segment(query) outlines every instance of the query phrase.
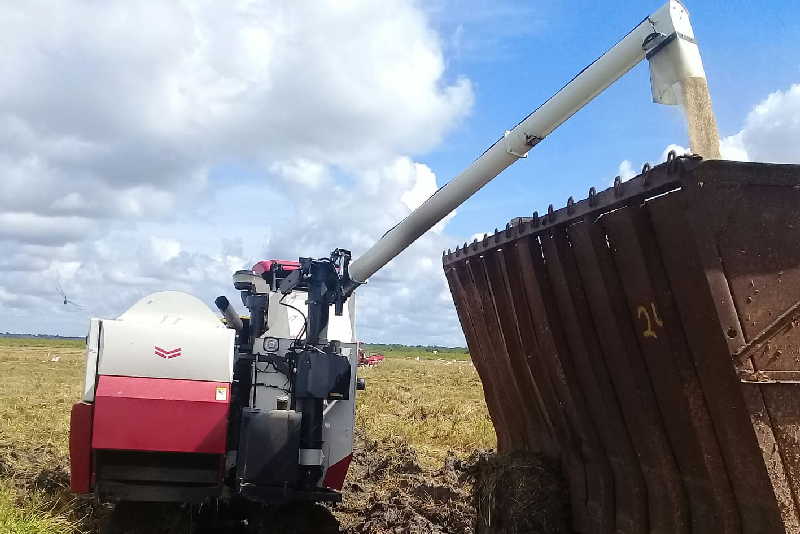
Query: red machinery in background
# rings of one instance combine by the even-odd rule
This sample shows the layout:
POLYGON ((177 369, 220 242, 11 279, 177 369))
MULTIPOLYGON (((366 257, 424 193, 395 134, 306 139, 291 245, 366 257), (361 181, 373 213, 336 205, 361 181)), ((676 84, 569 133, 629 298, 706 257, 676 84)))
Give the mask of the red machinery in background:
POLYGON ((377 353, 367 352, 362 349, 359 349, 358 358, 358 366, 370 366, 377 365, 384 362, 385 357, 382 353, 377 353))

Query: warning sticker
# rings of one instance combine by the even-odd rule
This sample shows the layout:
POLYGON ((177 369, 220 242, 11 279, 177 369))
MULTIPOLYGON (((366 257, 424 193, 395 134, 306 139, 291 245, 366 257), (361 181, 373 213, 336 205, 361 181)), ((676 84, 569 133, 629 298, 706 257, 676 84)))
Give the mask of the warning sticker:
POLYGON ((216 390, 216 400, 219 401, 223 401, 227 400, 227 387, 222 386, 224 387, 217 387, 216 390))

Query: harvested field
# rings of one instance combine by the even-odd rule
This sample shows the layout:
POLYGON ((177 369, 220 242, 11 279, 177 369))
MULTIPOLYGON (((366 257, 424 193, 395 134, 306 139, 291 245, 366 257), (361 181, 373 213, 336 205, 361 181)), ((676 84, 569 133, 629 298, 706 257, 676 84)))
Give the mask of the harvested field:
MULTIPOLYGON (((359 371, 367 380, 367 390, 361 393, 357 419, 358 435, 354 462, 346 484, 344 501, 333 510, 343 532, 360 533, 408 532, 413 533, 471 532, 475 518, 468 467, 478 458, 474 451, 490 449, 495 445, 494 431, 488 417, 478 376, 466 355, 427 360, 404 356, 395 349, 383 364, 359 371)), ((99 511, 68 494, 68 418, 71 405, 80 396, 83 368, 83 350, 81 342, 20 339, 0 339, 0 468, 0 531, 18 534, 96 532, 99 511)))
POLYGON ((91 510, 74 499, 68 492, 68 438, 69 410, 80 394, 83 371, 83 348, 81 342, 45 340, 1 339, 0 344, 0 431, 0 532, 11 532, 23 534, 90 531, 93 525, 91 510))

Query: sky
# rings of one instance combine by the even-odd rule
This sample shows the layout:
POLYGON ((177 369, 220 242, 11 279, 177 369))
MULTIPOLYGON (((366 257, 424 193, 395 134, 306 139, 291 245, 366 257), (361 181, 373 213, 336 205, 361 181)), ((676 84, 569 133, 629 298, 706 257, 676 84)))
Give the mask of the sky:
MULTIPOLYGON (((565 1, 516 2, 467 0, 391 1, 94 2, 77 0, 68 3, 0 2, 0 264, 0 331, 84 336, 90 317, 115 318, 145 294, 166 289, 188 291, 210 304, 220 293, 239 303, 229 276, 263 258, 325 257, 336 247, 350 248, 356 257, 389 228, 474 160, 488 146, 662 4, 658 1, 613 2, 565 1), (58 288, 81 307, 63 304, 58 288)), ((585 196, 589 186, 606 187, 617 174, 629 178, 646 162, 659 163, 669 147, 688 145, 680 110, 651 103, 647 64, 641 64, 595 100, 396 259, 357 292, 359 338, 374 342, 456 346, 465 344, 441 268, 441 251, 504 225, 511 218, 585 196)), ((800 4, 786 1, 759 2, 691 0, 687 3, 704 62, 722 140, 723 158, 800 164, 800 4)))

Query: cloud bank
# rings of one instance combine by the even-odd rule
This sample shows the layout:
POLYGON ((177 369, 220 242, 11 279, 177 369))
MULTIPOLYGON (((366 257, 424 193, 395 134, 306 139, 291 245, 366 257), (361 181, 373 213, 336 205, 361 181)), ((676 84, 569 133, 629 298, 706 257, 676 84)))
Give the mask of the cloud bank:
MULTIPOLYGON (((429 151, 468 114, 474 100, 470 80, 447 72, 439 37, 415 2, 378 3, 365 1, 300 3, 243 1, 224 6, 203 1, 166 4, 86 1, 67 4, 5 4, 0 13, 0 169, 0 330, 82 334, 88 315, 115 316, 147 292, 163 289, 188 290, 209 302, 220 293, 234 294, 229 275, 259 259, 325 255, 336 246, 352 248, 356 255, 437 188, 437 177, 414 157, 429 151), (56 289, 58 283, 86 312, 61 304, 56 289)), ((440 225, 360 291, 361 338, 374 340, 452 344, 463 343, 438 262, 441 250, 451 242, 440 225)))

